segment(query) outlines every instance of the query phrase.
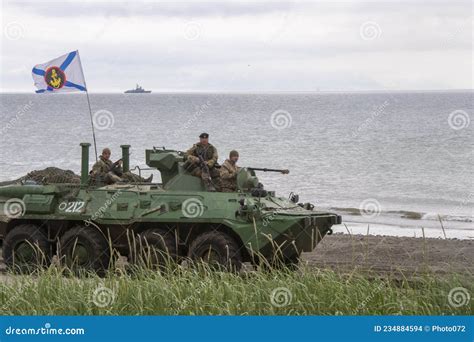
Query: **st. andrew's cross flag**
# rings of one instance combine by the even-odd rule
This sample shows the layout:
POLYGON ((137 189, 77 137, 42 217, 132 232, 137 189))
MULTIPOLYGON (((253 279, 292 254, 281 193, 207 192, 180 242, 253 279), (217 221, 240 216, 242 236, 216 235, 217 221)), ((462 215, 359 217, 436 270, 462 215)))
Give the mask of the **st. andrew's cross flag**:
POLYGON ((36 65, 32 70, 32 76, 37 88, 36 93, 51 93, 62 92, 87 91, 83 72, 78 51, 73 51, 48 62, 36 65))
POLYGON ((89 97, 87 90, 83 71, 78 51, 76 50, 45 63, 36 65, 32 68, 32 75, 35 85, 37 88, 36 93, 48 93, 67 92, 82 91, 86 92, 92 129, 96 159, 97 161, 97 150, 92 113, 89 97))

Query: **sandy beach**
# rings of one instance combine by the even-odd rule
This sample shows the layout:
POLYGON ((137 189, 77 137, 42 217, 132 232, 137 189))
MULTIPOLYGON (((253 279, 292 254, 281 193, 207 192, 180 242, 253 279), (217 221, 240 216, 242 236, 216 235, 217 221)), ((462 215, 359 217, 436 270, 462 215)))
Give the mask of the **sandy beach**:
POLYGON ((330 236, 326 236, 313 252, 304 254, 304 260, 313 266, 320 268, 329 268, 339 272, 349 272, 355 269, 373 272, 380 275, 413 276, 428 272, 432 272, 440 275, 457 273, 462 274, 474 274, 474 240, 420 238, 385 236, 335 234, 330 236))

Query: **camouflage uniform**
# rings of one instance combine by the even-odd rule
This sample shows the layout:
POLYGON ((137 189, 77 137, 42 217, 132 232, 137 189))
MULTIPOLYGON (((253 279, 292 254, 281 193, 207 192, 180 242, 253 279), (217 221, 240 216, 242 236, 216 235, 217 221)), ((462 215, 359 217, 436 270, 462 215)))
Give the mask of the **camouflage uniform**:
POLYGON ((185 165, 186 169, 193 175, 201 178, 206 182, 208 182, 210 177, 215 188, 219 187, 219 171, 215 168, 218 158, 217 149, 211 144, 204 145, 200 143, 196 143, 186 152, 187 158, 187 165, 185 165), (200 161, 199 156, 201 156, 206 163, 209 169, 209 175, 205 174, 199 164, 200 161))
POLYGON ((94 164, 91 173, 91 177, 94 183, 100 182, 98 183, 112 184, 118 182, 142 183, 147 181, 145 179, 128 171, 128 172, 123 173, 121 167, 117 165, 115 167, 111 160, 106 160, 101 156, 99 156, 99 160, 94 164))
POLYGON ((222 192, 233 192, 237 191, 237 174, 239 170, 235 163, 228 159, 222 164, 220 169, 221 189, 222 192))
POLYGON ((91 177, 94 182, 103 182, 107 184, 112 184, 121 181, 122 179, 112 171, 113 167, 112 161, 104 159, 103 156, 99 156, 99 160, 93 165, 91 173, 91 177))
POLYGON ((122 174, 122 181, 126 182, 135 183, 140 183, 151 182, 146 179, 129 171, 126 172, 122 174))

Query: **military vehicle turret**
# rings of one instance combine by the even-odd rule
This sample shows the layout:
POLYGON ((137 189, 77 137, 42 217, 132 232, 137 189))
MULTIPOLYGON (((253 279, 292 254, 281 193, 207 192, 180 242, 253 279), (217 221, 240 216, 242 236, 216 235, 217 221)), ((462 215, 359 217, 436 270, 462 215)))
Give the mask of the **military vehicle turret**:
MULTIPOLYGON (((178 262, 186 258, 217 264, 227 269, 239 270, 244 262, 255 264, 278 261, 288 265, 296 265, 302 252, 312 251, 316 245, 326 234, 330 234, 332 225, 341 223, 341 217, 333 213, 317 211, 311 203, 299 203, 298 196, 292 194, 290 198, 277 197, 274 192, 263 189, 253 168, 241 168, 237 177, 238 192, 233 193, 207 192, 200 178, 189 175, 183 166, 186 159, 185 153, 179 151, 155 148, 146 150, 146 162, 149 167, 157 169, 161 174, 161 183, 89 185, 89 143, 82 143, 81 184, 37 184, 30 182, 0 187, 0 237, 3 241, 3 256, 7 266, 23 269, 32 265, 48 265, 55 254, 69 267, 104 273, 118 254, 125 256, 133 263, 147 256, 152 266, 160 266, 168 258, 178 262)), ((129 171, 129 145, 122 145, 123 171, 129 171)))

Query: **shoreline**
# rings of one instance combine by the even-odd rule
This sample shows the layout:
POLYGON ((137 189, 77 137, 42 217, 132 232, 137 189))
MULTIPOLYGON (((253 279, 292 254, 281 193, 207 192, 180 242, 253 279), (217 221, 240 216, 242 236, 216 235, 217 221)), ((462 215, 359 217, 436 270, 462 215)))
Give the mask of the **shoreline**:
POLYGON ((370 236, 377 237, 382 237, 386 236, 406 238, 424 238, 422 237, 433 239, 456 239, 461 240, 474 241, 474 229, 464 228, 454 228, 450 227, 448 222, 448 227, 444 227, 444 231, 441 227, 428 227, 421 224, 417 225, 402 225, 398 223, 391 223, 387 222, 383 223, 375 223, 348 221, 343 218, 342 224, 333 226, 332 228, 335 234, 370 236))
MULTIPOLYGON (((373 212, 371 211, 366 213, 362 212, 360 208, 352 207, 339 207, 323 206, 316 209, 325 211, 334 212, 342 216, 342 225, 333 226, 334 233, 343 233, 367 235, 375 236, 386 235, 397 237, 418 237, 423 236, 429 238, 455 238, 469 240, 474 239, 474 216, 470 215, 439 214, 413 210, 382 210, 378 208, 373 212)), ((49 182, 54 182, 58 180, 78 183, 81 177, 73 171, 55 167, 49 167, 44 169, 33 170, 19 178, 0 182, 0 186, 5 186, 19 183, 25 179, 32 179, 36 181, 46 176, 50 178, 49 182)))

